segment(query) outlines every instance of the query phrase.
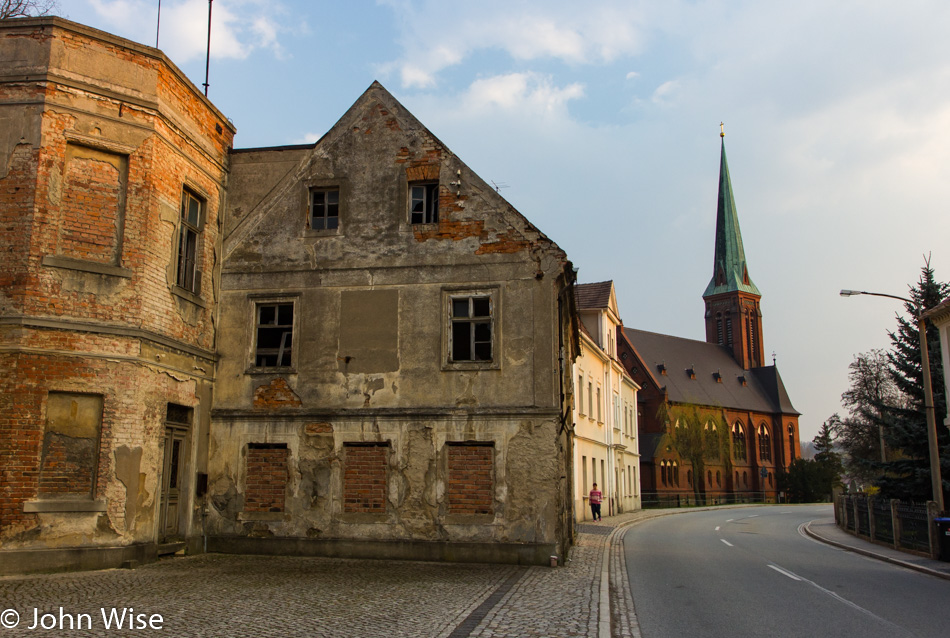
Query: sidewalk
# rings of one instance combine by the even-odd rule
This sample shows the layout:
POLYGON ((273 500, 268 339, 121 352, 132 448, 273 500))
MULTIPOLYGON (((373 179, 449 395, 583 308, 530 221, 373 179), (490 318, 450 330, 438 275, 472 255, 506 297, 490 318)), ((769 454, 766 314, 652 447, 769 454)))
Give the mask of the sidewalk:
POLYGON ((885 546, 870 542, 841 530, 835 523, 833 517, 814 521, 805 526, 804 530, 810 537, 841 549, 884 561, 938 577, 950 580, 950 562, 940 561, 907 553, 885 546))
MULTIPOLYGON (((274 556, 252 556, 209 554, 174 558, 134 569, 0 577, 0 637, 35 634, 28 628, 37 615, 49 614, 48 622, 58 621, 61 607, 67 615, 90 614, 93 627, 82 635, 112 636, 101 618, 101 609, 126 608, 163 616, 162 636, 326 637, 439 638, 510 638, 554 636, 566 638, 641 638, 623 552, 622 535, 628 527, 648 519, 709 509, 732 509, 750 506, 736 505, 686 509, 643 510, 579 524, 577 540, 563 567, 526 566, 274 556), (11 610, 16 613, 19 626, 8 625, 11 610)), ((872 544, 838 530, 829 517, 804 526, 807 533, 824 543, 950 579, 950 565, 872 544)))

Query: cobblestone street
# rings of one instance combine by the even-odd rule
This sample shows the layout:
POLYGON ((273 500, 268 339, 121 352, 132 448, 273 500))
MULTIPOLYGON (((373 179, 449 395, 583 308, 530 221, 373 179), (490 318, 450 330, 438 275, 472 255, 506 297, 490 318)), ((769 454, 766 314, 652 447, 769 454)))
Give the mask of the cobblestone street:
POLYGON ((147 628, 127 629, 132 614, 145 625, 153 614, 161 615, 162 635, 185 636, 453 637, 558 636, 569 637, 638 636, 621 555, 620 526, 643 515, 636 513, 594 524, 583 524, 567 565, 558 568, 468 564, 227 555, 213 554, 172 558, 134 569, 0 578, 0 610, 15 610, 19 615, 18 627, 7 628, 12 616, 4 615, 0 638, 35 634, 105 636, 144 635, 158 630, 147 628), (604 624, 609 614, 601 614, 604 557, 609 555, 611 592, 609 606, 614 625, 604 624), (106 627, 102 610, 128 611, 123 629, 106 627), (69 631, 71 622, 82 622, 82 631, 69 631), (40 626, 30 629, 38 616, 40 626))

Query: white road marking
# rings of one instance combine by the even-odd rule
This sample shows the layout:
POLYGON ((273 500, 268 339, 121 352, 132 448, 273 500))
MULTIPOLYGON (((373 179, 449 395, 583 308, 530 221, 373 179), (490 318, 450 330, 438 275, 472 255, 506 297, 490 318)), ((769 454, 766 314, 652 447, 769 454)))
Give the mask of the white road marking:
POLYGON ((793 580, 797 581, 801 581, 802 579, 792 573, 777 566, 773 564, 768 564, 767 566, 793 580))
POLYGON ((821 592, 858 611, 882 623, 895 629, 897 634, 904 635, 910 635, 905 629, 885 619, 878 616, 872 612, 842 597, 836 593, 821 586, 814 582, 799 576, 790 571, 773 564, 768 563, 767 566, 780 573, 794 580, 809 584, 821 592))
POLYGON ((729 519, 725 522, 729 523, 734 521, 736 519, 729 519))
POLYGON ((751 515, 746 518, 754 518, 760 516, 758 515, 751 515))
POLYGON ((730 547, 731 547, 735 546, 724 539, 720 539, 724 544, 730 547))
POLYGON ((716 526, 715 531, 719 531, 720 530, 720 526, 716 526))

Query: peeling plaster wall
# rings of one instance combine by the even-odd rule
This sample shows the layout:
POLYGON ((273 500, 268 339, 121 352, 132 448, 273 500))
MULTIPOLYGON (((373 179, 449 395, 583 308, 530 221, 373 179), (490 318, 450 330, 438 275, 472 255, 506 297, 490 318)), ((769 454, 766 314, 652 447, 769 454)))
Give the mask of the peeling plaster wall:
POLYGON ((232 154, 232 197, 226 214, 218 344, 218 365, 211 445, 209 535, 219 537, 372 541, 438 541, 456 543, 539 544, 561 553, 569 543, 568 442, 564 426, 559 356, 563 340, 558 307, 567 280, 565 255, 456 157, 378 84, 373 85, 313 149, 260 149, 232 154), (446 499, 447 445, 457 441, 492 445, 492 513, 462 516, 449 514, 446 499), (490 294, 493 314, 493 350, 491 363, 453 363, 449 353, 451 295, 490 294), (385 513, 352 513, 344 508, 346 445, 373 442, 387 445, 385 513), (247 445, 267 443, 287 445, 289 478, 284 511, 259 514, 245 511, 247 445), (261 368, 255 358, 257 304, 293 303, 294 311, 292 364, 279 369, 261 368), (418 179, 439 180, 439 223, 409 224, 409 184, 418 179), (310 229, 308 213, 310 188, 339 189, 339 228, 332 231, 310 229))

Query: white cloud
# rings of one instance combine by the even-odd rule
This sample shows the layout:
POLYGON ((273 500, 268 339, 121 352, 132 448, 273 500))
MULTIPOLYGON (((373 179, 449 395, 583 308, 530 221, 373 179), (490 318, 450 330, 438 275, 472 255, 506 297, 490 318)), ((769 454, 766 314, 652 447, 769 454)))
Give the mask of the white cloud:
POLYGON ((520 118, 526 115, 535 116, 549 116, 553 114, 564 114, 566 105, 568 101, 582 97, 584 93, 583 86, 575 83, 562 87, 554 86, 550 77, 531 73, 512 73, 492 77, 479 79, 472 83, 461 101, 465 109, 471 112, 482 112, 495 109, 517 114, 520 118))
POLYGON ((640 77, 640 73, 639 73, 635 71, 630 71, 625 76, 627 80, 635 79, 640 77))
MULTIPOLYGON (((277 33, 288 28, 277 22, 285 13, 282 3, 268 0, 219 0, 212 5, 211 54, 213 58, 244 59, 257 49, 267 49, 279 57, 284 56, 277 33)), ((207 20, 209 3, 205 0, 167 0, 162 4, 159 28, 159 47, 175 62, 181 64, 205 56, 207 42, 207 20)), ((150 45, 154 45, 158 15, 156 3, 152 0, 87 0, 92 8, 113 32, 150 45)))
POLYGON ((403 56, 394 64, 405 87, 425 87, 434 85, 438 72, 460 63, 480 51, 505 51, 512 59, 524 61, 552 59, 575 65, 604 63, 640 51, 643 45, 641 9, 634 3, 612 0, 592 8, 575 2, 512 3, 501 0, 462 5, 455 3, 431 2, 418 4, 407 2, 386 2, 395 13, 402 32, 403 56))
POLYGON ((680 83, 674 79, 661 84, 653 93, 651 99, 654 104, 666 104, 673 98, 680 87, 680 83))

